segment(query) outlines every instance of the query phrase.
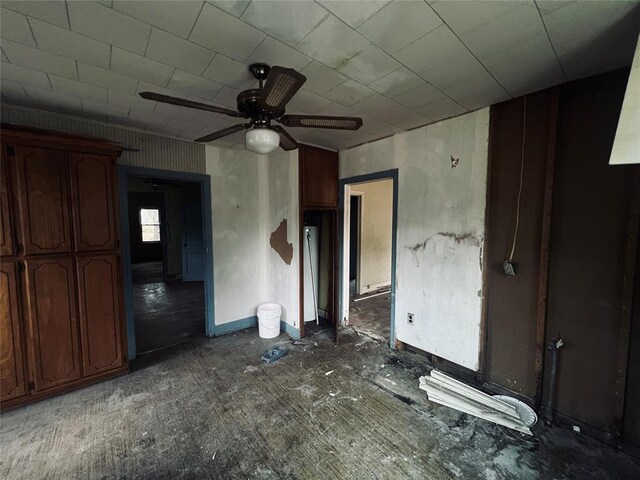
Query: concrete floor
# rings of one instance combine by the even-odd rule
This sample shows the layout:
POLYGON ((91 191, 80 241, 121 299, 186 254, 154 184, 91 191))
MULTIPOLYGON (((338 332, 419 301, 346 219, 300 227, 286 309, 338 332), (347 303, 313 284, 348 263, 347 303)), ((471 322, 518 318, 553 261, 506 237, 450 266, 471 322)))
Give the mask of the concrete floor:
POLYGON ((425 392, 418 389, 418 377, 428 372, 423 356, 407 352, 395 352, 370 337, 344 329, 337 348, 323 331, 294 346, 284 334, 274 340, 260 340, 255 329, 215 339, 204 339, 147 355, 137 362, 132 374, 2 414, 0 421, 0 477, 4 479, 192 479, 207 478, 436 479, 640 479, 640 463, 600 443, 566 430, 537 427, 533 439, 523 439, 486 422, 428 402, 425 392), (289 347, 289 354, 271 366, 260 364, 259 355, 274 343, 289 347))

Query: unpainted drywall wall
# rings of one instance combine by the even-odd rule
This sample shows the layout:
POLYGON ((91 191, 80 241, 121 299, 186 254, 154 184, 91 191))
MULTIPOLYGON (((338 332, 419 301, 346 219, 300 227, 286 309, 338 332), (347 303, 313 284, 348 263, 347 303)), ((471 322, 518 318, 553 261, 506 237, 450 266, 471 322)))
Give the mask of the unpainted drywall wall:
POLYGON ((391 284, 392 225, 393 195, 393 179, 385 180, 354 185, 353 189, 361 193, 360 250, 360 264, 359 293, 363 294, 391 284))
POLYGON ((299 226, 298 199, 298 151, 287 152, 279 149, 267 156, 261 156, 261 215, 265 224, 264 235, 261 240, 265 251, 265 284, 267 301, 277 303, 282 306, 282 320, 299 330, 299 240, 298 236, 299 226), (292 245, 292 254, 291 262, 287 264, 276 250, 269 245, 270 234, 277 229, 283 220, 286 220, 287 232, 287 242, 292 245))
POLYGON ((279 150, 269 155, 258 155, 246 151, 230 150, 206 146, 206 172, 211 176, 212 196, 213 249, 216 325, 222 324, 256 315, 257 305, 270 301, 282 305, 282 320, 297 328, 299 315, 298 270, 298 232, 297 193, 298 186, 297 152, 286 152, 279 150), (286 219, 286 241, 292 244, 293 252, 291 261, 288 265, 270 243, 271 236, 283 222, 286 219))
POLYGON ((471 113, 358 147, 340 152, 340 177, 344 178, 396 168, 399 172, 396 271, 396 303, 395 330, 397 339, 473 370, 479 369, 482 273, 482 247, 484 239, 484 217, 486 198, 487 160, 489 109, 483 109, 471 113), (408 312, 415 315, 414 325, 409 325, 406 320, 408 312), (459 159, 456 166, 452 164, 451 157, 459 159))

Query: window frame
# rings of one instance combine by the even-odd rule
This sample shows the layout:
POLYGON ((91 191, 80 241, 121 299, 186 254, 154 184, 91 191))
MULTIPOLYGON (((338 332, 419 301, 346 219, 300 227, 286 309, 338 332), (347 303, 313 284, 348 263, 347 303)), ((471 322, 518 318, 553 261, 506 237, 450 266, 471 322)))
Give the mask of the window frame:
POLYGON ((140 240, 142 244, 158 244, 162 242, 162 221, 161 208, 157 207, 147 207, 139 207, 138 212, 138 226, 140 234, 140 240), (143 226, 157 226, 158 230, 159 240, 144 240, 143 226), (143 223, 142 218, 142 210, 156 210, 158 213, 158 223, 143 223))

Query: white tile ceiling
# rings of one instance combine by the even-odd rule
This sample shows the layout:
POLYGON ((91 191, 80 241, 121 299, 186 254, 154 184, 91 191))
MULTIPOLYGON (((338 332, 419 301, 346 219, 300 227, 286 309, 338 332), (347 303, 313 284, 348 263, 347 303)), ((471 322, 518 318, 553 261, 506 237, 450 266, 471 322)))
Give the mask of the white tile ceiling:
MULTIPOLYGON (((237 119, 140 99, 136 93, 147 90, 235 108, 237 93, 256 84, 246 68, 254 60, 296 68, 309 79, 289 105, 289 112, 331 115, 361 115, 364 127, 356 132, 290 128, 296 139, 336 149, 343 149, 576 78, 630 64, 640 22, 639 1, 573 1, 551 0, 524 1, 320 0, 274 1, 270 0, 174 1, 2 1, 0 10, 2 59, 0 70, 2 101, 146 130, 189 140, 236 123, 237 119)), ((243 148, 241 133, 216 141, 222 146, 243 148)))

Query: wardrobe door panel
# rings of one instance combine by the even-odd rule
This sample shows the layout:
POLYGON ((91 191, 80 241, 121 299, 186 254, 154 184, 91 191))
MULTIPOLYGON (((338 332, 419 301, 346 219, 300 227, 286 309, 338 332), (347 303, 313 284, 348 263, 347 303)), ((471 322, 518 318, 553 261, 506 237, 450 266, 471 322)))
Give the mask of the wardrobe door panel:
POLYGON ((71 258, 51 258, 39 260, 26 260, 28 305, 29 309, 30 341, 36 391, 40 391, 81 378, 81 373, 76 306, 76 300, 73 262, 71 258))
POLYGON ((19 192, 21 216, 22 241, 25 255, 70 252, 72 249, 69 207, 68 169, 65 152, 40 148, 20 146, 16 148, 16 160, 18 172, 19 192))
POLYGON ((18 301, 16 270, 14 262, 2 262, 0 272, 0 395, 0 400, 4 401, 26 395, 27 391, 25 377, 20 316, 20 305, 18 301))
POLYGON ((72 182, 74 233, 77 251, 113 250, 118 247, 117 233, 115 223, 113 160, 110 156, 82 153, 69 154, 69 164, 72 182))
POLYGON ((337 208, 338 198, 338 153, 304 145, 299 149, 300 169, 301 197, 302 208, 337 208))
POLYGON ((0 256, 11 256, 14 254, 13 241, 13 235, 10 208, 8 186, 8 172, 7 159, 5 156, 5 145, 2 145, 2 160, 0 163, 0 246, 0 256))
POLYGON ((120 288, 118 258, 114 255, 78 258, 78 272, 80 323, 84 374, 87 376, 120 367, 124 364, 121 331, 120 288))

